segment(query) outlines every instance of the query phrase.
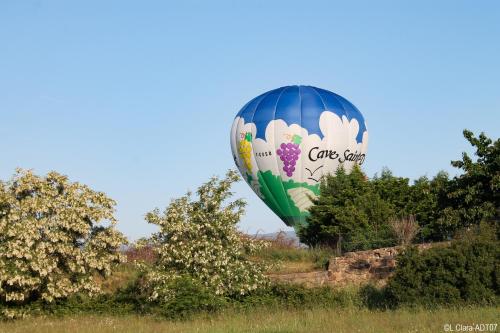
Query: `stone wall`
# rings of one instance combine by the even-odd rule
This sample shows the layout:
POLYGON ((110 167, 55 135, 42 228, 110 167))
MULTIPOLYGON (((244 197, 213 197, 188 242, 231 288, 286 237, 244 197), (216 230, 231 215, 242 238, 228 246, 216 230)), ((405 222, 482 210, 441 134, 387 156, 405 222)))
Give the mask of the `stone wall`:
MULTIPOLYGON (((345 253, 344 256, 331 258, 328 265, 328 270, 308 272, 304 273, 276 274, 270 274, 272 280, 285 282, 305 284, 307 286, 317 286, 326 285, 335 286, 358 285, 365 284, 369 282, 378 285, 384 285, 393 272, 396 264, 395 257, 404 247, 397 246, 372 250, 345 253)), ((428 244, 416 245, 421 251, 442 243, 428 244)))

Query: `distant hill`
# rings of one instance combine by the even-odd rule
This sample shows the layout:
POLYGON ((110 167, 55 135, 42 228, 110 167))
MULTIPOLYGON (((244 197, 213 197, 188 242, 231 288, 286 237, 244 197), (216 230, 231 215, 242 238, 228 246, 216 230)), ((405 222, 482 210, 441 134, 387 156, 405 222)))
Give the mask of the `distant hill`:
POLYGON ((299 240, 294 230, 290 231, 283 231, 271 233, 261 234, 256 235, 260 238, 268 239, 272 239, 276 238, 279 233, 284 233, 286 237, 286 238, 293 239, 299 241, 299 240))
POLYGON ((253 236, 260 239, 276 239, 280 233, 284 235, 284 239, 282 239, 286 242, 291 241, 289 242, 294 243, 301 247, 306 247, 306 245, 301 243, 298 237, 295 232, 295 231, 291 230, 293 231, 281 231, 272 233, 258 234, 251 235, 253 236))

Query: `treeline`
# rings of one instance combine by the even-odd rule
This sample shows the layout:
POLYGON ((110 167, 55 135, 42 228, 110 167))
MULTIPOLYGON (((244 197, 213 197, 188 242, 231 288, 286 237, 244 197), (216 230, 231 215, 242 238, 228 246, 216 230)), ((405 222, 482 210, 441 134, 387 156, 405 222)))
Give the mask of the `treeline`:
POLYGON ((475 226, 484 221, 497 226, 500 215, 500 139, 494 141, 483 134, 476 137, 467 129, 463 133, 475 150, 476 161, 464 152, 461 159, 450 163, 463 172, 459 175, 451 179, 446 172, 440 172, 433 179, 423 176, 411 183, 409 179, 393 175, 389 169, 385 169, 370 180, 359 168, 354 168, 349 174, 340 168, 335 175, 325 177, 321 184, 321 194, 314 202, 307 225, 300 230, 299 234, 301 241, 311 246, 327 246, 337 248, 342 251, 362 250, 395 245, 400 241, 397 234, 406 232, 401 228, 412 228, 407 220, 414 220, 416 224, 412 238, 414 242, 424 242, 449 240, 459 231, 475 226))

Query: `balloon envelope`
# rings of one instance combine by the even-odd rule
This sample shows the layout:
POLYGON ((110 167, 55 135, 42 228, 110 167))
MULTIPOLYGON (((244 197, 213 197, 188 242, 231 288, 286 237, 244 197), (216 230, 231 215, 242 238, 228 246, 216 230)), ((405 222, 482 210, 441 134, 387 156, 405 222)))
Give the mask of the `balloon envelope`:
POLYGON ((344 98, 332 92, 310 86, 286 86, 265 93, 251 100, 236 115, 231 130, 231 147, 234 160, 243 177, 255 192, 287 225, 296 228, 305 223, 312 203, 311 199, 319 195, 321 177, 326 174, 333 174, 341 164, 348 173, 355 164, 364 164, 367 149, 368 133, 363 116, 355 106, 344 98))

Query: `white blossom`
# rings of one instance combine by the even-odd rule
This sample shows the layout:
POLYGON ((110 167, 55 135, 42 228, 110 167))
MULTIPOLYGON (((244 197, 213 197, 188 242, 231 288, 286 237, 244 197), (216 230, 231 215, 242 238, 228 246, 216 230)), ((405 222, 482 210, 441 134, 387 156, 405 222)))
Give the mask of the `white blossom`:
POLYGON ((147 222, 160 226, 160 231, 153 235, 150 240, 158 256, 156 263, 151 267, 146 269, 146 288, 149 292, 150 300, 167 300, 175 295, 174 291, 169 289, 170 282, 182 276, 191 276, 219 295, 243 295, 268 283, 264 273, 267 268, 266 263, 250 261, 248 257, 268 243, 252 239, 238 232, 236 226, 244 212, 245 202, 241 199, 229 202, 231 195, 230 186, 240 178, 235 171, 229 171, 224 179, 213 178, 198 189, 196 201, 188 194, 172 201, 162 214, 156 209, 146 215, 147 222))
MULTIPOLYGON (((35 176, 32 172, 19 169, 9 182, 0 182, 0 300, 4 302, 20 302, 40 298, 47 302, 79 292, 93 295, 100 291, 94 279, 95 274, 110 275, 112 266, 124 259, 117 249, 125 242, 125 238, 115 227, 114 209, 115 203, 103 193, 94 191, 82 184, 70 182, 66 176, 51 172, 44 177, 35 176)), ((2 315, 9 318, 14 312, 5 308, 2 315)))

